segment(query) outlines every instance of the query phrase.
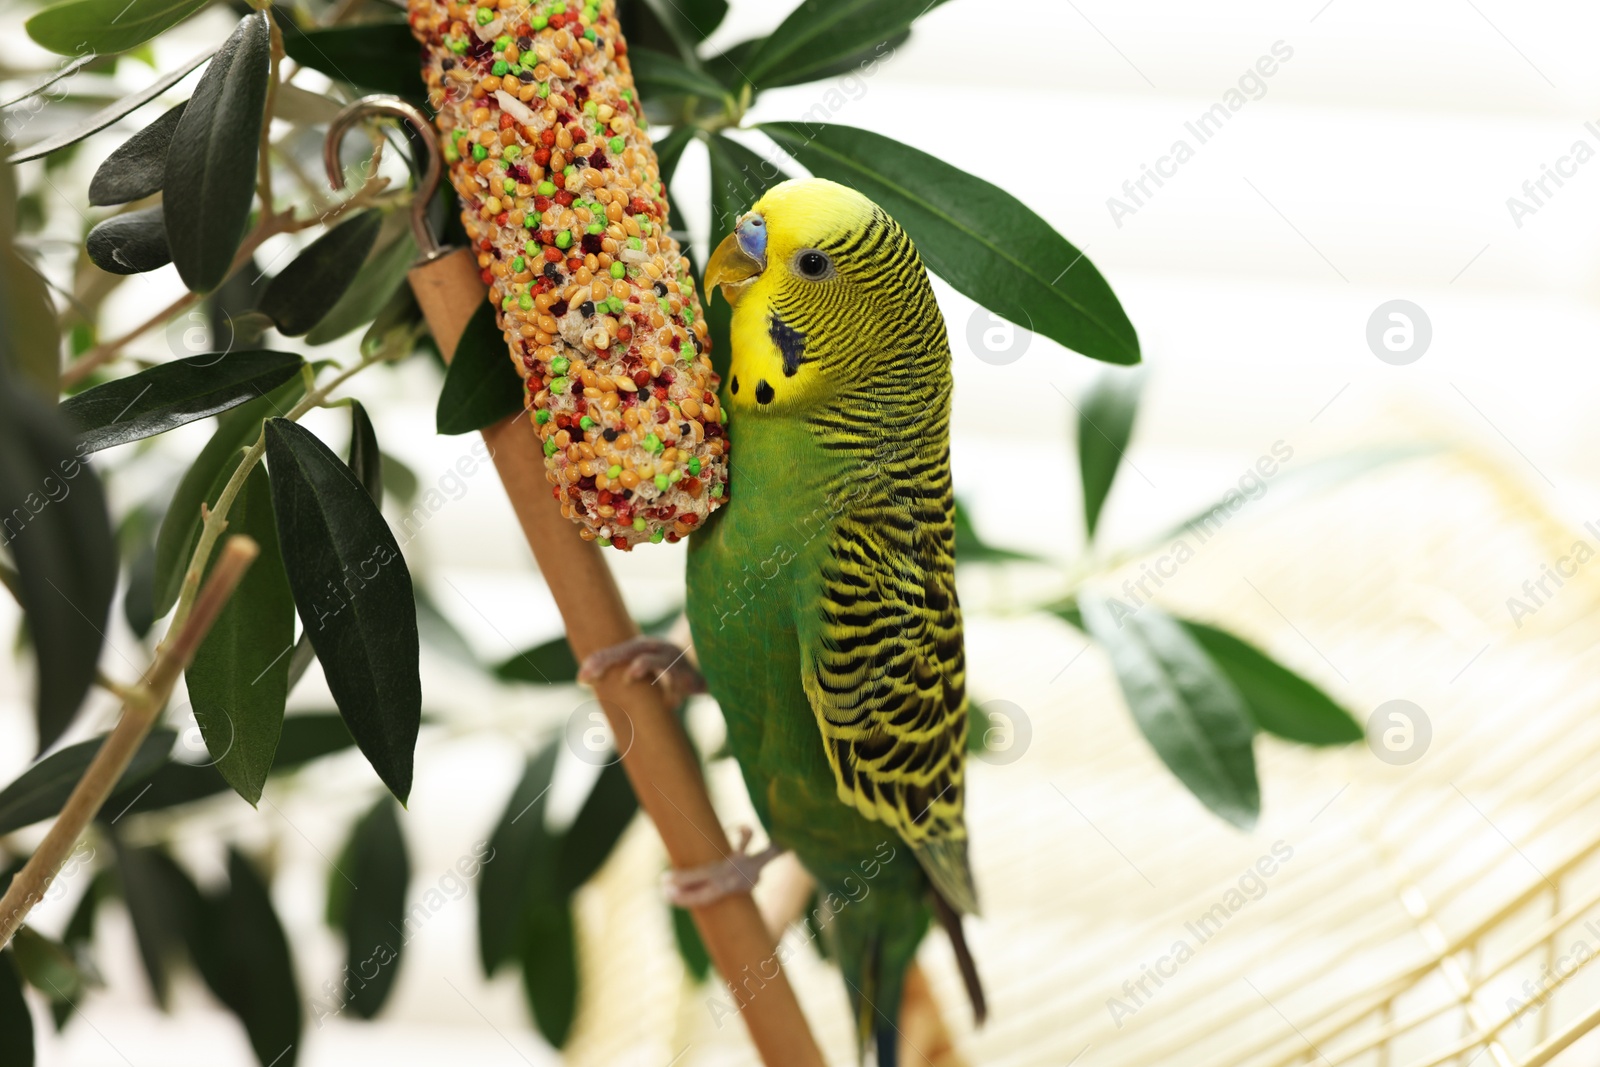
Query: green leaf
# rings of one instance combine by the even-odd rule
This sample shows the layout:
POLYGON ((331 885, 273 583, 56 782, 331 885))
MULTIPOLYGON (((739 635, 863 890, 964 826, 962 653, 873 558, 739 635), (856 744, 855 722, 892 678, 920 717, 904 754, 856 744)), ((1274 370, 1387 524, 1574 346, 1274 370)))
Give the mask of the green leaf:
POLYGON ((1022 561, 1040 561, 1040 556, 992 546, 982 540, 971 520, 969 509, 958 499, 954 511, 953 519, 955 542, 955 557, 958 564, 978 562, 987 563, 1022 561))
POLYGON ((673 20, 678 30, 690 43, 697 43, 706 39, 720 25, 727 15, 729 7, 727 0, 667 0, 666 4, 658 3, 655 8, 673 20))
POLYGON ((216 431, 180 481, 163 518, 156 545, 153 608, 155 618, 162 617, 173 608, 179 596, 182 580, 201 533, 201 505, 214 506, 241 458, 241 453, 259 439, 264 418, 287 413, 304 394, 304 380, 298 376, 261 398, 221 415, 216 431))
POLYGON ((444 615, 424 586, 418 585, 416 589, 416 602, 420 639, 452 661, 464 665, 476 665, 479 661, 476 653, 453 623, 444 615))
POLYGON ((6 1034, 6 1039, 0 1042, 0 1067, 35 1067, 35 1048, 32 1017, 23 993, 22 979, 16 964, 15 955, 9 948, 0 952, 0 1033, 6 1034))
POLYGON ((261 549, 199 649, 185 675, 193 713, 217 770, 248 803, 257 804, 274 759, 281 731, 288 688, 288 654, 294 642, 295 607, 275 527, 272 491, 267 472, 258 465, 251 471, 228 513, 229 532, 249 535, 261 549))
POLYGON ((168 1009, 171 969, 187 955, 207 951, 199 946, 205 932, 206 902, 190 876, 160 847, 130 847, 113 833, 117 877, 133 929, 141 962, 158 1007, 168 1009))
POLYGON ((357 977, 344 1005, 364 1020, 375 1017, 391 992, 399 967, 399 959, 405 940, 406 891, 412 869, 397 816, 397 806, 390 797, 383 797, 356 825, 329 883, 339 887, 338 900, 330 893, 329 924, 344 932, 346 944, 346 975, 357 977))
POLYGON ((567 900, 536 899, 531 901, 524 915, 517 949, 522 970, 524 991, 539 1031, 556 1049, 564 1046, 576 1013, 578 979, 576 942, 571 906, 567 900))
POLYGON ((166 215, 167 241, 183 282, 192 292, 210 292, 227 276, 246 230, 255 193, 258 148, 264 115, 271 56, 270 30, 265 12, 257 11, 245 17, 205 71, 181 117, 170 143, 163 185, 165 203, 183 207, 166 215))
POLYGON ((68 63, 53 68, 38 81, 10 98, 0 101, 0 110, 6 109, 40 94, 54 84, 75 74, 102 57, 91 52, 80 56, 68 63))
POLYGON ((816 175, 855 188, 891 214, 910 234, 928 268, 959 291, 1007 319, 1092 358, 1120 364, 1139 362, 1138 336, 1108 284, 1090 262, 1046 222, 1010 194, 938 158, 874 133, 842 126, 798 123, 770 123, 757 126, 816 175))
POLYGON ((153 436, 257 399, 298 375, 304 359, 291 353, 254 350, 235 353, 211 353, 168 362, 78 393, 62 402, 59 409, 68 422, 79 429, 83 450, 91 452, 153 436))
POLYGON ((385 520, 349 467, 309 431, 282 418, 266 422, 266 451, 284 561, 300 618, 323 667, 329 688, 356 742, 386 785, 403 803, 411 787, 414 750, 420 723, 419 643, 412 583, 402 554, 385 520))
POLYGON ((383 212, 368 209, 325 232, 304 250, 268 284, 258 309, 273 319, 281 333, 287 336, 299 336, 307 333, 328 315, 353 283, 360 267, 371 252, 383 223, 383 212))
POLYGON ((350 403, 352 425, 349 452, 347 463, 360 482, 367 490, 375 505, 381 506, 383 497, 383 475, 386 465, 386 458, 381 453, 372 423, 364 407, 357 400, 350 403))
POLYGON ((1239 692, 1257 728, 1294 742, 1322 746, 1349 744, 1362 741, 1366 735, 1361 724, 1317 686, 1232 633, 1190 619, 1177 620, 1196 639, 1239 692))
POLYGON ((82 991, 85 981, 71 954, 63 947, 27 925, 17 931, 12 943, 15 961, 25 980, 36 989, 53 1000, 76 1000, 82 991))
POLYGON ((1093 540, 1102 509, 1130 440, 1137 413, 1144 376, 1141 368, 1134 370, 1107 369, 1096 378, 1076 406, 1078 451, 1087 535, 1093 540))
POLYGON ((1087 592, 1080 597, 1082 616, 1090 634, 1105 648, 1135 721, 1162 760, 1199 800, 1221 817, 1241 828, 1251 828, 1259 815, 1260 797, 1252 746, 1254 729, 1242 696, 1195 639, 1177 621, 1149 603, 1135 612, 1087 592))
POLYGON ((109 273, 120 275, 144 273, 161 268, 172 261, 163 206, 157 205, 145 209, 116 215, 97 224, 89 232, 85 241, 86 254, 96 266, 109 273))
MULTIPOLYGON (((0 837, 58 814, 104 740, 103 736, 65 747, 31 766, 0 792, 0 837)), ((176 737, 171 729, 155 728, 134 753, 118 784, 119 790, 143 781, 165 762, 176 737)))
POLYGON ((72 435, 51 405, 0 367, 0 542, 7 547, 17 571, 17 597, 26 617, 38 667, 36 718, 41 751, 54 743, 69 726, 94 679, 116 582, 117 556, 102 486, 93 469, 79 457, 72 435))
POLYGON ((162 94, 215 54, 215 50, 206 50, 138 92, 114 102, 86 119, 62 132, 46 138, 12 154, 5 162, 13 164, 42 157, 78 142, 106 128, 162 94))
POLYGON ((341 751, 355 744, 355 740, 341 715, 336 711, 311 713, 303 712, 286 716, 273 767, 274 774, 294 769, 306 763, 341 751))
POLYGON ((101 867, 94 875, 85 891, 81 894, 62 936, 62 943, 77 955, 93 942, 99 905, 114 895, 114 870, 109 867, 101 867))
POLYGON ((944 0, 804 0, 757 49, 746 69, 750 82, 763 89, 815 80, 843 60, 860 52, 862 48, 906 32, 914 21, 944 0))
POLYGON ((554 890, 553 870, 559 844, 544 827, 545 804, 559 750, 553 742, 528 762, 488 843, 493 861, 485 863, 478 884, 478 925, 480 958, 485 976, 491 978, 501 965, 518 956, 518 940, 528 899, 537 897, 554 904, 562 899, 554 890))
POLYGON ((169 146, 187 103, 186 101, 168 110, 110 154, 96 170, 89 187, 89 204, 97 206, 117 205, 145 198, 161 191, 169 146))
POLYGON ((42 47, 62 55, 80 55, 86 52, 108 55, 132 49, 188 18, 209 4, 211 0, 67 0, 46 8, 31 17, 25 25, 28 35, 42 47))
POLYGON ((420 45, 405 21, 377 21, 320 29, 302 30, 280 19, 285 51, 289 58, 337 80, 377 93, 389 93, 417 102, 426 101, 426 89, 421 77, 420 45))
POLYGON ((517 682, 529 684, 554 684, 575 683, 578 666, 564 635, 540 644, 510 657, 494 667, 493 672, 496 678, 505 682, 517 682))
POLYGON ((677 167, 685 149, 695 138, 696 128, 688 123, 677 127, 653 146, 657 155, 660 180, 669 190, 677 167))
POLYGON ((608 857, 638 810, 638 804, 621 762, 617 760, 604 766, 584 804, 560 841, 557 860, 556 887, 560 893, 571 894, 592 878, 608 857))
POLYGON ((721 100, 729 96, 728 89, 710 76, 666 54, 642 48, 635 48, 628 52, 634 78, 641 91, 665 94, 681 94, 721 100))
POLYGON ((242 1021, 261 1067, 293 1067, 297 1061, 302 1023, 301 1007, 288 942, 271 902, 266 883, 242 855, 230 848, 228 866, 230 885, 225 895, 210 907, 211 958, 200 967, 213 993, 242 1021))
POLYGON ((55 307, 43 277, 15 246, 17 203, 15 180, 10 167, 0 166, 0 369, 8 368, 37 389, 42 396, 53 397, 59 392, 61 339, 55 307))
POLYGON ((675 943, 686 970, 696 983, 704 983, 711 972, 711 962, 709 954, 701 938, 691 912, 683 908, 671 907, 670 911, 675 943))
POLYGON ((354 280, 331 310, 306 336, 307 344, 318 345, 328 343, 372 322, 402 286, 417 254, 416 244, 404 219, 394 213, 390 234, 379 239, 376 247, 356 273, 354 280))
POLYGON ((373 484, 404 506, 409 507, 415 500, 420 487, 419 479, 410 466, 388 453, 380 453, 376 480, 373 484))
POLYGON ((441 434, 462 434, 484 429, 524 409, 524 384, 512 361, 493 306, 486 301, 475 313, 467 326, 447 371, 436 409, 436 431, 441 434))

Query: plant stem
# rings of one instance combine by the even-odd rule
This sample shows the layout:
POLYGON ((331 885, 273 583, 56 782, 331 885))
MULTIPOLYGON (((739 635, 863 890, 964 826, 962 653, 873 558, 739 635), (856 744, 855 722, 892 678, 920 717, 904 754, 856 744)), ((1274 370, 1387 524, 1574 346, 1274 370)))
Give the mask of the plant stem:
POLYGON ((260 549, 248 536, 230 538, 209 581, 177 637, 158 651, 140 684, 127 692, 119 722, 102 745, 42 842, 0 898, 0 949, 7 945, 33 906, 39 902, 87 826, 99 812, 163 709, 180 674, 187 666, 260 549))

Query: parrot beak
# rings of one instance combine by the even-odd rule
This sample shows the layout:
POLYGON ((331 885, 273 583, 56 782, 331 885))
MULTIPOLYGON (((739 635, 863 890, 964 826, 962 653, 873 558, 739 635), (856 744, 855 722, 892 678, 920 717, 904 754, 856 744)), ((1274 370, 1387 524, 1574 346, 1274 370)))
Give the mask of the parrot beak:
POLYGON ((730 306, 736 305, 743 293, 766 267, 766 255, 767 233, 765 221, 759 214, 751 213, 741 219, 736 229, 723 240, 713 253, 705 270, 704 287, 708 293, 719 287, 730 306))

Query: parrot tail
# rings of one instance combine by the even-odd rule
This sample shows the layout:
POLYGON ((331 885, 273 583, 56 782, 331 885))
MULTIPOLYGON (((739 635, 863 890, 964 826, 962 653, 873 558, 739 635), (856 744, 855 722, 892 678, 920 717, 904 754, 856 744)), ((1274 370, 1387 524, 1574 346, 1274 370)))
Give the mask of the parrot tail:
POLYGON ((930 893, 934 914, 950 940, 973 1011, 976 1026, 982 1026, 987 1016, 986 996, 972 955, 965 939, 960 915, 942 896, 936 889, 930 893))
MULTIPOLYGON (((863 896, 838 903, 828 924, 829 939, 847 987, 857 1026, 857 1039, 864 1059, 867 1047, 876 1047, 876 1067, 898 1067, 898 1020, 905 973, 928 926, 928 910, 920 896, 873 887, 863 896)), ((842 895, 828 894, 838 900, 842 895)))

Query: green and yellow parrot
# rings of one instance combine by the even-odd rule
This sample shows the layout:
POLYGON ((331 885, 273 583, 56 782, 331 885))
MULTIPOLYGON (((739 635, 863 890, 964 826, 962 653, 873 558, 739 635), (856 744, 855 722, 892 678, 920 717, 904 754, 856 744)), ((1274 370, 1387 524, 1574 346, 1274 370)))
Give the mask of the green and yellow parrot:
MULTIPOLYGON (((983 994, 962 934, 960 915, 977 911, 963 816, 968 719, 962 622, 955 589, 953 511, 948 428, 952 388, 951 356, 942 317, 917 250, 904 230, 869 199, 834 182, 812 179, 783 182, 766 193, 713 253, 704 278, 733 304, 730 371, 724 389, 730 414, 730 501, 690 538, 687 611, 700 669, 727 722, 727 743, 774 847, 723 877, 679 880, 690 904, 735 889, 777 850, 793 850, 832 907, 822 918, 854 1005, 861 1042, 876 1045, 879 1067, 894 1065, 903 976, 934 916, 950 934, 979 1021, 985 1013, 983 994)), ((604 652, 584 666, 586 678, 629 660, 637 677, 661 665, 645 642, 604 652)))

